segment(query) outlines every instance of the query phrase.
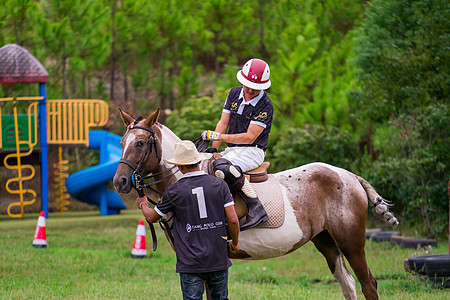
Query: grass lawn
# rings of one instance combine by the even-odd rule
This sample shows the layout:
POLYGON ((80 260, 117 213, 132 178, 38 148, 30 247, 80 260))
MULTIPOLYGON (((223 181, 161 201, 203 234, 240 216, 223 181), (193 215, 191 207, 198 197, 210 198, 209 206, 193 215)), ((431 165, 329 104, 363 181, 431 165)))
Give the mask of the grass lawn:
MULTIPOLYGON (((110 216, 100 216, 98 211, 90 212, 66 212, 63 217, 56 213, 46 220, 48 248, 36 249, 31 246, 38 218, 38 214, 26 214, 24 220, 11 219, 4 215, 0 215, 0 299, 59 299, 63 298, 80 299, 181 299, 178 274, 175 273, 175 256, 158 225, 158 248, 156 252, 151 251, 150 233, 147 227, 147 246, 148 254, 145 259, 131 259, 131 251, 138 221, 143 218, 139 210, 125 210, 120 215, 110 216)), ((230 270, 229 290, 231 299, 343 299, 340 287, 327 268, 325 260, 312 244, 308 244, 295 252, 283 257, 260 261, 243 261, 235 260, 230 270)), ((411 256, 448 253, 448 241, 440 241, 438 248, 427 250, 403 249, 385 242, 381 243, 367 241, 366 246, 367 259, 373 275, 377 278, 380 299, 450 299, 450 289, 436 289, 430 284, 404 271, 403 260, 411 256)), ((358 298, 364 299, 358 282, 358 298)))

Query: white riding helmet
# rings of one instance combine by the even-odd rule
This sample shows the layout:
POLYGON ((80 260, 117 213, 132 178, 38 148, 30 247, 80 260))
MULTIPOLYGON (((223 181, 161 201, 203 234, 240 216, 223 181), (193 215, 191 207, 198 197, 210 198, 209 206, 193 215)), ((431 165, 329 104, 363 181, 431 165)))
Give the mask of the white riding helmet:
POLYGON ((270 78, 270 69, 268 64, 264 61, 260 59, 251 59, 245 63, 242 69, 237 74, 237 78, 239 82, 248 87, 255 90, 264 90, 269 88, 271 84, 270 78))

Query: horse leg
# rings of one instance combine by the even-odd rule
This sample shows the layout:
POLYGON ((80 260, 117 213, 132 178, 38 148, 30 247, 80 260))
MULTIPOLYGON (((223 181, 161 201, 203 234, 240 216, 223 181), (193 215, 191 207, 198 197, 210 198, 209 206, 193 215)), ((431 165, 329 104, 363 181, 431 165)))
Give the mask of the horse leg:
POLYGON ((349 263, 360 283, 362 291, 366 299, 371 300, 378 300, 377 287, 377 282, 371 273, 366 260, 364 248, 364 244, 361 246, 356 246, 358 243, 352 244, 345 243, 343 247, 339 246, 339 248, 342 252, 349 263))
POLYGON ((347 269, 345 263, 344 258, 330 234, 325 229, 321 232, 312 239, 315 246, 322 254, 326 259, 329 268, 331 272, 335 278, 339 283, 344 296, 346 300, 353 299, 357 299, 355 281, 347 269))
POLYGON ((377 288, 377 282, 370 271, 366 259, 366 255, 364 251, 364 246, 366 242, 365 230, 366 216, 366 211, 362 210, 360 214, 347 215, 347 219, 338 218, 330 222, 330 228, 334 228, 329 232, 339 249, 345 257, 353 270, 361 285, 361 288, 365 298, 369 300, 374 300, 378 299, 377 288))

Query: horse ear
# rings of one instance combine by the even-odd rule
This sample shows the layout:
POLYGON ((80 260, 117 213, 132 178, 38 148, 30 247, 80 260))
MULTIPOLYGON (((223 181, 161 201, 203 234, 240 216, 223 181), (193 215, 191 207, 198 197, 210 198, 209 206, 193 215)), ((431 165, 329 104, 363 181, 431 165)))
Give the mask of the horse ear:
POLYGON ((157 110, 153 112, 150 116, 146 118, 144 124, 149 128, 153 126, 157 121, 160 114, 160 108, 157 109, 157 110))
POLYGON ((119 112, 122 119, 125 125, 127 126, 134 122, 134 118, 132 117, 127 113, 123 111, 119 108, 119 112))

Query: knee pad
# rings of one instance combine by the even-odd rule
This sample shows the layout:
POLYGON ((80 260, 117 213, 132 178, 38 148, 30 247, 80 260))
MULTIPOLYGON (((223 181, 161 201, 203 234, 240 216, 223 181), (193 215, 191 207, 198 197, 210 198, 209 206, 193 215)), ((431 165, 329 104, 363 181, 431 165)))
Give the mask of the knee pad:
POLYGON ((240 191, 245 182, 245 179, 242 171, 240 167, 236 165, 231 164, 231 162, 224 158, 219 158, 213 162, 212 166, 213 168, 213 172, 214 176, 221 178, 227 183, 232 192, 240 191))

